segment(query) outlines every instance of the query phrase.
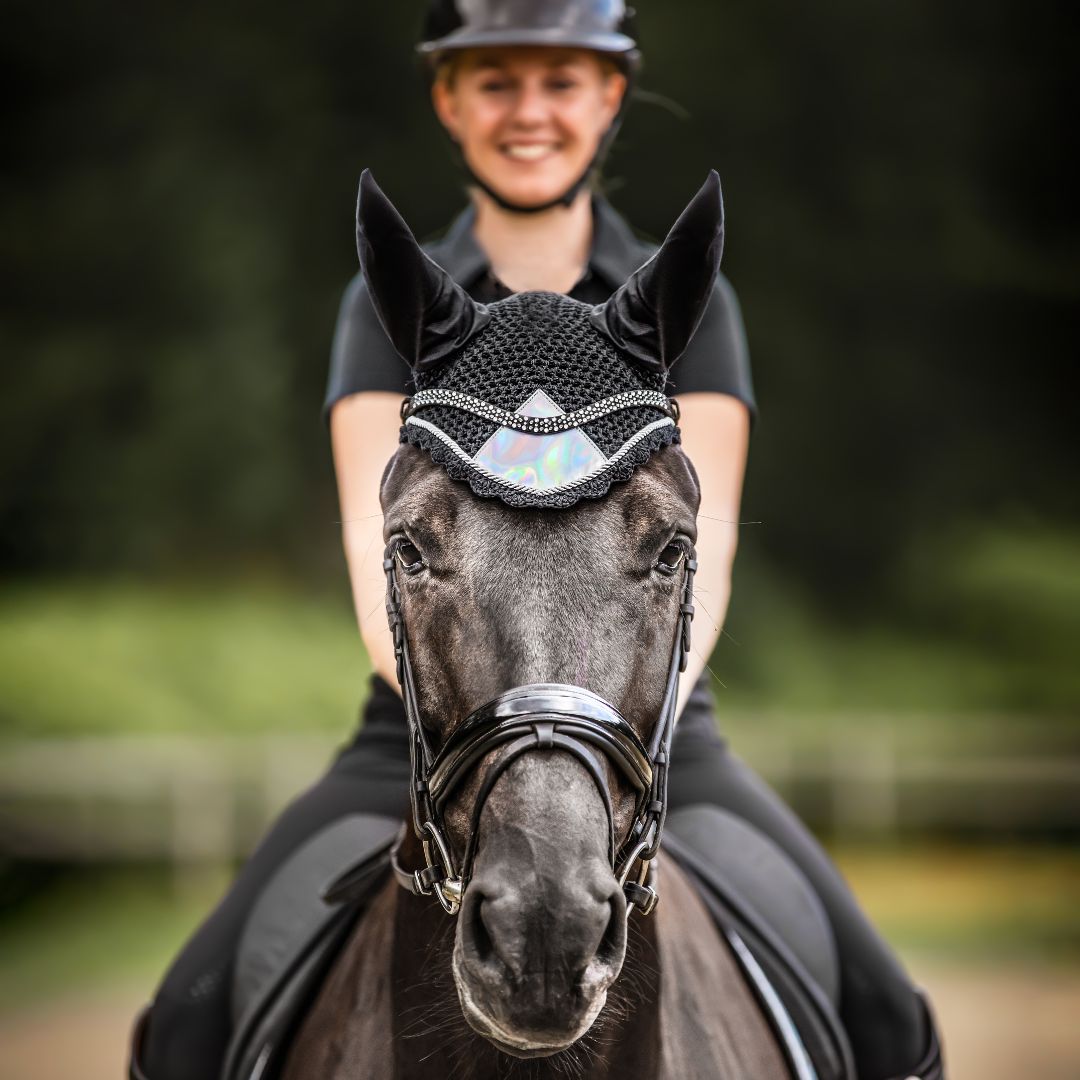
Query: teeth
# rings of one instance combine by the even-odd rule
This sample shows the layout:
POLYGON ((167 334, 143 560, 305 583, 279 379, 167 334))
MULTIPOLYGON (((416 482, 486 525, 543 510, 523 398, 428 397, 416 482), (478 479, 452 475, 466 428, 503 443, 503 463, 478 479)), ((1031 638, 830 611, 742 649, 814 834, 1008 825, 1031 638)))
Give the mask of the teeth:
POLYGON ((550 152, 553 148, 553 144, 512 145, 506 146, 506 153, 510 156, 517 159, 530 161, 537 160, 550 152))

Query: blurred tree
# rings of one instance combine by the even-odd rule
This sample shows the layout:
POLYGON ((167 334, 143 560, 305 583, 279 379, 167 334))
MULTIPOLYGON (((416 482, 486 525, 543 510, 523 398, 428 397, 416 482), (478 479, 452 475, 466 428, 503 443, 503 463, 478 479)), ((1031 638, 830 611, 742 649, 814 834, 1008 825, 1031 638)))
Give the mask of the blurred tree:
MULTIPOLYGON (((259 4, 67 5, 60 9, 7 0, 0 54, 10 109, 2 154, 0 344, 7 376, 0 400, 0 560, 9 572, 152 570, 283 562, 312 581, 337 564, 333 482, 318 413, 337 301, 354 268, 352 209, 358 172, 369 164, 422 236, 440 228, 462 201, 458 175, 429 111, 412 52, 420 5, 259 4)), ((727 270, 743 301, 761 403, 745 516, 766 521, 750 541, 774 564, 837 610, 880 608, 908 551, 953 524, 1025 515, 1072 529, 1077 523, 1074 405, 1063 381, 1075 356, 1080 247, 1066 134, 1076 112, 1064 8, 1037 0, 1020 17, 1005 3, 870 5, 841 0, 801 8, 771 0, 669 0, 640 6, 645 87, 679 106, 636 105, 607 170, 613 199, 643 230, 660 235, 709 166, 721 170, 728 208, 727 270)))

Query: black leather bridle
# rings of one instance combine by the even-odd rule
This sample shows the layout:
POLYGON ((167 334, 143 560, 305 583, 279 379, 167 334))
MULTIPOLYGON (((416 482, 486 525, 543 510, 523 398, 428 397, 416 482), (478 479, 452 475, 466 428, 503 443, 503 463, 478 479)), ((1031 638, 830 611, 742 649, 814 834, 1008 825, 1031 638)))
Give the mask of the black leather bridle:
POLYGON ((696 560, 688 555, 682 560, 684 575, 678 619, 663 701, 648 748, 614 706, 585 688, 564 684, 526 684, 502 693, 470 714, 436 753, 420 718, 396 569, 396 549, 389 548, 383 562, 387 585, 387 613, 394 644, 398 676, 410 732, 411 779, 410 798, 414 829, 422 844, 426 864, 422 870, 406 871, 398 861, 404 830, 391 852, 391 867, 400 884, 415 895, 435 896, 448 914, 456 914, 471 875, 483 806, 502 773, 525 752, 557 750, 573 754, 593 777, 607 810, 610 827, 609 852, 615 874, 629 903, 648 915, 658 903, 655 862, 667 809, 667 788, 670 750, 675 724, 678 685, 689 656, 696 560), (470 832, 460 867, 456 864, 447 840, 443 816, 449 798, 487 753, 502 746, 506 749, 484 775, 472 809, 470 832), (608 759, 637 792, 635 815, 627 836, 620 843, 615 835, 615 817, 603 759, 608 759))

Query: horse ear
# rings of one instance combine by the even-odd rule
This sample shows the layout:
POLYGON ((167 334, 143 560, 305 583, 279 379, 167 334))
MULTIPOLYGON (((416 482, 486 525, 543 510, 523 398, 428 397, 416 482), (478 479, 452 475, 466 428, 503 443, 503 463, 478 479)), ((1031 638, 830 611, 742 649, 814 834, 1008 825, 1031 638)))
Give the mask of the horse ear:
POLYGON ((714 169, 671 229, 657 253, 637 271, 603 304, 595 307, 590 317, 592 324, 622 350, 649 367, 667 371, 684 352, 698 326, 711 296, 722 256, 724 233, 723 202, 718 174, 714 169))
POLYGON ((486 308, 476 302, 440 267, 423 252, 403 218, 376 183, 369 170, 364 170, 360 183, 357 208, 356 235, 359 258, 378 319, 395 349, 414 370, 430 368, 457 350, 491 319, 486 308))

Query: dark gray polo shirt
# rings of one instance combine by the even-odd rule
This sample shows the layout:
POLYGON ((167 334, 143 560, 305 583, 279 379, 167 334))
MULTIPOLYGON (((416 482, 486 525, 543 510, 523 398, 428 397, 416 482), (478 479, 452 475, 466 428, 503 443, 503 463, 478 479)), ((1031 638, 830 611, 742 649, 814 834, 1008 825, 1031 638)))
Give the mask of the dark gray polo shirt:
MULTIPOLYGON (((745 403, 752 416, 756 413, 745 333, 735 291, 721 273, 702 321, 687 349, 669 373, 667 393, 714 392, 728 394, 745 403)), ((380 391, 407 394, 411 388, 410 369, 396 352, 378 323, 363 276, 359 272, 347 289, 342 303, 333 344, 324 415, 338 399, 357 392, 380 391)), ((657 248, 637 238, 623 218, 604 200, 596 196, 593 202, 593 242, 585 273, 568 295, 587 304, 602 304, 657 248)), ((470 207, 457 218, 443 239, 424 248, 477 302, 490 303, 511 294, 492 274, 486 256, 473 237, 474 210, 470 207)))

